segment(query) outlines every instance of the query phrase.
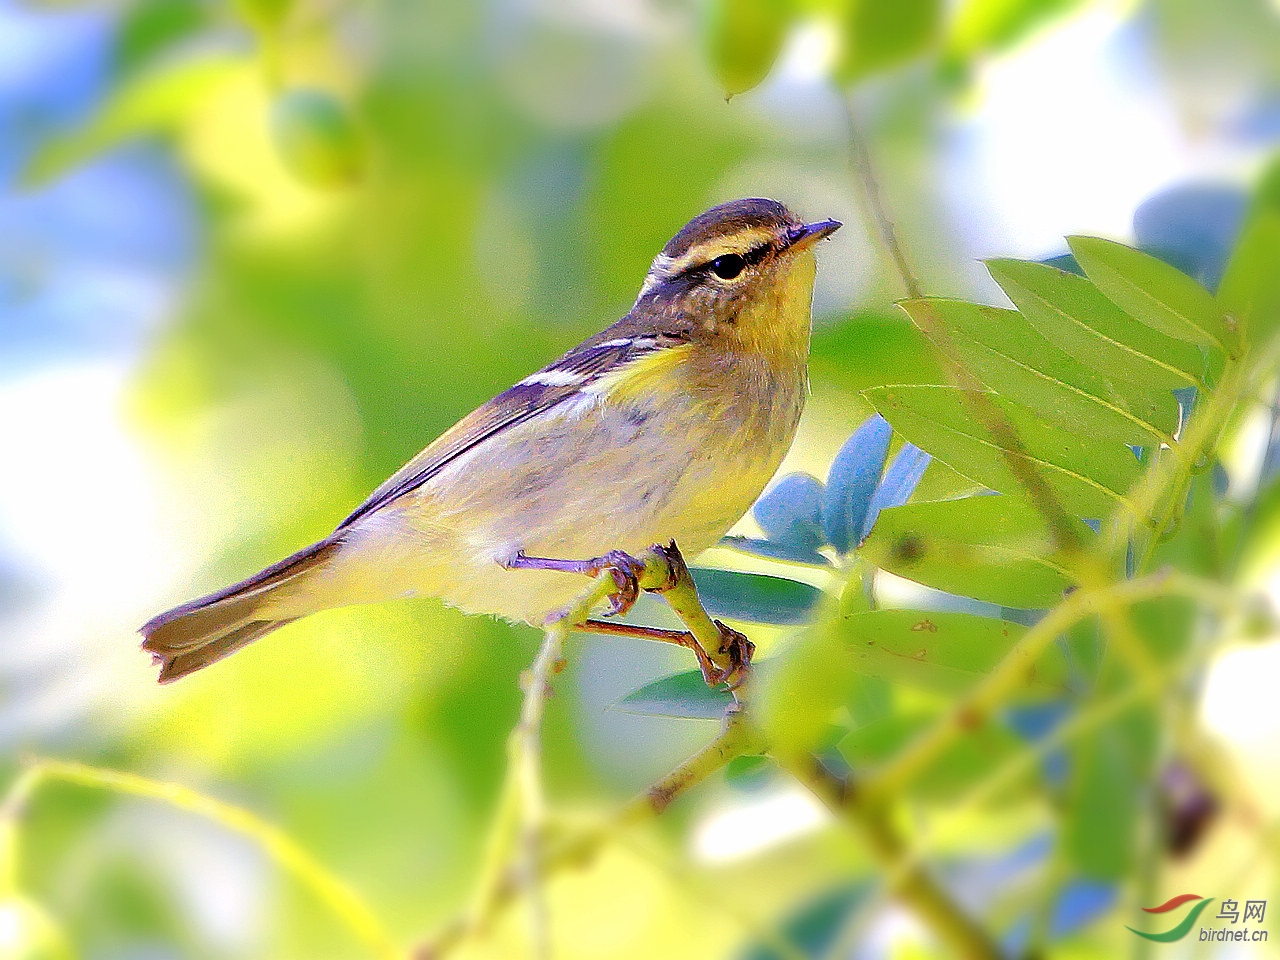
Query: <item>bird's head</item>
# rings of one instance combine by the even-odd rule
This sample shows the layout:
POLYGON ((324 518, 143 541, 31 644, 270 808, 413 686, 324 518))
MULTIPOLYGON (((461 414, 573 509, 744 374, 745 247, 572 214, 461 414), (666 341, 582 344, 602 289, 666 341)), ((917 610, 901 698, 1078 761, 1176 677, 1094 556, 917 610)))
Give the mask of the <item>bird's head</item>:
POLYGON ((824 220, 806 224, 775 200, 753 198, 737 200, 711 208, 686 224, 654 259, 633 310, 656 316, 678 314, 693 322, 696 337, 720 342, 730 349, 792 354, 801 348, 807 354, 809 320, 814 272, 813 245, 842 226, 838 221, 824 220))

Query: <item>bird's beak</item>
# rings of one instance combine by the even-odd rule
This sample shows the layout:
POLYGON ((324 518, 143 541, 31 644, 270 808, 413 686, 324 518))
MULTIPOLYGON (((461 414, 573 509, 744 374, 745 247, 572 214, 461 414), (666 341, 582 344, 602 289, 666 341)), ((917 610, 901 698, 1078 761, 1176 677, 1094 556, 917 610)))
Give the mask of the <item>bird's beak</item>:
POLYGON ((829 219, 792 228, 786 233, 788 249, 804 250, 830 235, 842 226, 841 222, 829 219))

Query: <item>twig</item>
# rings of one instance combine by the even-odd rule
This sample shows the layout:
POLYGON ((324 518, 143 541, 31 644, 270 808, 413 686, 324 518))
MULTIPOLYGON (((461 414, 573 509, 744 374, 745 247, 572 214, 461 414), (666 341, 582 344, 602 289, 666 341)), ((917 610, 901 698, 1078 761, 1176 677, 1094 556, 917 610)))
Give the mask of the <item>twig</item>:
POLYGON ((1100 588, 1078 590, 1053 609, 1021 637, 1000 662, 976 687, 936 723, 908 745, 864 784, 864 792, 878 799, 898 796, 913 779, 967 732, 982 724, 1003 699, 1015 690, 1051 642, 1064 631, 1085 617, 1101 613, 1108 608, 1126 608, 1140 601, 1166 595, 1186 595, 1221 606, 1233 593, 1209 582, 1172 571, 1162 571, 1139 579, 1124 581, 1100 588))
POLYGON ((5 818, 10 819, 18 814, 36 787, 44 781, 57 781, 156 800, 216 822, 223 827, 250 839, 275 863, 313 893, 375 956, 388 960, 400 960, 404 956, 373 912, 349 885, 328 871, 309 853, 279 828, 265 822, 243 808, 214 799, 179 784, 153 780, 133 774, 54 759, 36 758, 11 788, 2 809, 5 818))
MULTIPOLYGON (((664 811, 679 794, 701 782, 738 756, 759 752, 765 748, 759 733, 747 723, 739 712, 726 717, 724 729, 716 739, 619 809, 599 826, 542 849, 537 871, 540 876, 575 865, 584 864, 620 830, 652 818, 664 811)), ((433 939, 419 946, 413 953, 414 960, 439 960, 458 948, 477 926, 486 927, 512 901, 526 892, 528 879, 521 870, 508 869, 499 875, 485 904, 483 916, 466 915, 446 924, 433 939)))
POLYGON ((893 222, 889 217, 884 205, 870 152, 857 122, 852 101, 852 91, 844 91, 840 97, 846 122, 852 154, 852 164, 860 186, 858 194, 862 201, 864 219, 891 259, 902 281, 908 297, 915 299, 923 296, 922 289, 909 263, 893 222))

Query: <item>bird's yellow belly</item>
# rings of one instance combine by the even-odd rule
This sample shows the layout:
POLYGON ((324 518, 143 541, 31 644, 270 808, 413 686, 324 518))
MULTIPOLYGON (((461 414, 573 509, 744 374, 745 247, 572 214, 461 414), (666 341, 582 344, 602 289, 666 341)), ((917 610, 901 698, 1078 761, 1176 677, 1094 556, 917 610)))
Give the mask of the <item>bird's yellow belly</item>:
POLYGON ((351 562, 336 565, 334 590, 361 594, 348 602, 408 595, 435 595, 464 610, 538 624, 571 601, 586 584, 581 576, 556 572, 504 569, 500 563, 522 550, 528 555, 568 559, 593 558, 616 548, 635 555, 652 544, 676 540, 690 558, 715 542, 746 512, 777 469, 792 440, 804 397, 803 371, 791 384, 758 379, 768 396, 745 396, 718 409, 703 409, 691 395, 668 397, 655 405, 589 404, 506 431, 450 465, 423 487, 353 528, 346 549, 351 562), (343 569, 360 582, 343 583, 343 569))

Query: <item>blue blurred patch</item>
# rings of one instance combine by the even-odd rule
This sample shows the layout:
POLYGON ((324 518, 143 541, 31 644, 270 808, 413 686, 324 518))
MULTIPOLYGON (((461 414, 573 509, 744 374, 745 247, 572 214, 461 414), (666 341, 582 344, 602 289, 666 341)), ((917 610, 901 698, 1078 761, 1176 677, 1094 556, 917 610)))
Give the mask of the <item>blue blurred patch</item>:
POLYGON ((22 7, 0 0, 0 176, 9 188, 0 197, 0 377, 12 376, 38 364, 136 350, 150 331, 170 316, 180 283, 195 259, 199 221, 190 189, 174 164, 156 149, 128 147, 38 191, 20 192, 13 186, 14 175, 30 151, 45 138, 84 122, 105 92, 110 77, 115 24, 112 12, 22 7))
POLYGON ((1159 193, 1141 204, 1134 216, 1134 231, 1139 248, 1162 259, 1196 279, 1211 291, 1216 290, 1241 227, 1248 201, 1244 192, 1233 187, 1208 185, 1185 185, 1159 193))

